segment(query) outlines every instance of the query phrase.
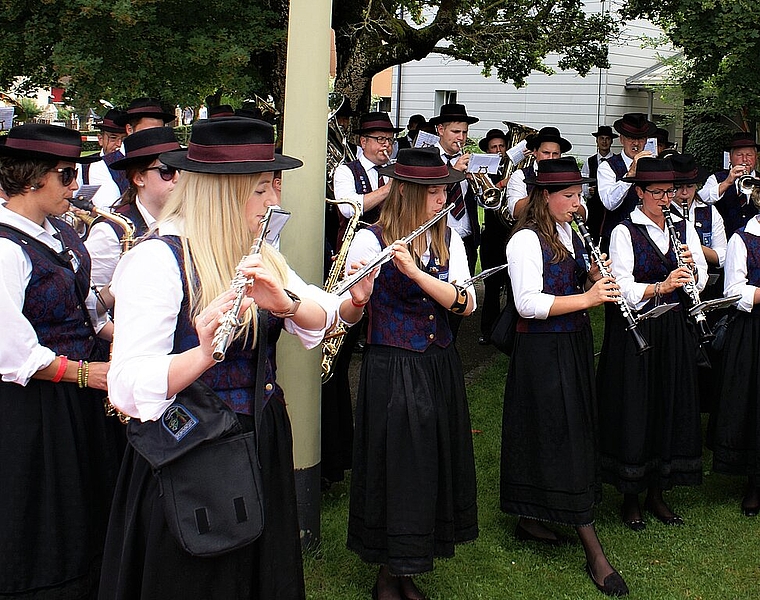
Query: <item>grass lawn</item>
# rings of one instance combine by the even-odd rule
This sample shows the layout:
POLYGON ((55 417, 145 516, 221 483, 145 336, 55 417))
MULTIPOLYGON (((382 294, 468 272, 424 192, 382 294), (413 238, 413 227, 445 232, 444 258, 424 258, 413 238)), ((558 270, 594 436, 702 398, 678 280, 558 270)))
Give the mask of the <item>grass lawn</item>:
MULTIPOLYGON (((666 527, 645 513, 647 529, 636 534, 623 526, 619 518, 621 498, 613 488, 605 485, 603 501, 597 512, 597 531, 613 565, 621 572, 631 590, 630 599, 670 599, 731 600, 760 598, 760 518, 744 518, 739 509, 744 480, 711 473, 711 453, 704 449, 704 484, 697 488, 677 488, 665 497, 686 522, 684 527, 666 527)), ((583 571, 584 555, 580 543, 556 549, 529 542, 519 542, 512 536, 515 520, 499 510, 499 466, 502 402, 508 359, 500 355, 468 389, 474 434, 478 487, 480 538, 473 543, 459 546, 453 559, 437 560, 434 572, 416 578, 421 589, 432 599, 561 599, 578 600, 603 598, 583 571)), ((305 556, 306 589, 308 599, 368 599, 378 568, 364 563, 345 548, 349 479, 323 495, 321 547, 305 556)), ((596 342, 601 344, 601 310, 593 315, 596 342)))

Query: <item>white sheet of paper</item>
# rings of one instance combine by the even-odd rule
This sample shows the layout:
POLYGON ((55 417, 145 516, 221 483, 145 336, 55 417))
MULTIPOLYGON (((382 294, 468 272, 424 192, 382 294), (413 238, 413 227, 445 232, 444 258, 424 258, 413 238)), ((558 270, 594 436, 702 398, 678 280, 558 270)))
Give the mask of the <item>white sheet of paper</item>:
POLYGON ((413 147, 418 148, 431 147, 436 145, 440 141, 440 137, 436 135, 423 131, 419 131, 415 140, 413 147))
POLYGON ((516 167, 521 161, 525 159, 525 151, 527 147, 527 140, 523 140, 508 150, 507 151, 507 155, 516 167))
POLYGON ((658 154, 657 149, 657 138, 648 138, 643 150, 649 150, 652 154, 653 157, 657 157, 658 154))
POLYGON ((497 154, 472 154, 469 162, 467 172, 472 173, 480 173, 497 174, 501 159, 501 155, 497 154))

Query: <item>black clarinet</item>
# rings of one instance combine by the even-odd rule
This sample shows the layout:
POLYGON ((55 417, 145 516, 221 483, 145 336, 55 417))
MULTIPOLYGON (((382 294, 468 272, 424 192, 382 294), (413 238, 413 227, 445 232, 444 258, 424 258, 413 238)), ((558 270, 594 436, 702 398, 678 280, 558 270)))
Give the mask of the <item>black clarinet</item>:
MULTIPOLYGON (((686 294, 691 305, 689 314, 693 319, 698 331, 699 343, 703 344, 710 341, 714 336, 707 321, 705 314, 702 310, 694 310, 701 302, 699 293, 693 273, 690 280, 684 284, 682 289, 686 294)), ((669 207, 663 206, 661 209, 665 218, 665 222, 669 233, 670 242, 677 259, 677 264, 678 268, 687 266, 682 256, 681 241, 674 225, 669 207)))
MULTIPOLYGON (((640 355, 651 348, 645 338, 638 328, 638 320, 636 315, 621 295, 615 301, 619 308, 625 320, 627 325, 626 329, 631 333, 636 349, 636 354, 640 355)), ((573 218, 591 256, 598 266, 599 271, 602 277, 613 277, 604 264, 599 247, 595 245, 587 228, 584 220, 578 213, 574 213, 573 218)))

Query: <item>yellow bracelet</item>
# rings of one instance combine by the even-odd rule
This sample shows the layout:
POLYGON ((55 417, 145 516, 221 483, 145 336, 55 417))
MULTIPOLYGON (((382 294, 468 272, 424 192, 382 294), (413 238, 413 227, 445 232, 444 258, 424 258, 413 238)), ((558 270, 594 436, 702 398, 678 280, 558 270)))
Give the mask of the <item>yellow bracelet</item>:
POLYGON ((77 378, 77 383, 79 388, 83 388, 83 361, 79 359, 78 363, 77 378))
POLYGON ((89 362, 85 360, 84 365, 83 388, 87 388, 88 387, 89 367, 89 362))

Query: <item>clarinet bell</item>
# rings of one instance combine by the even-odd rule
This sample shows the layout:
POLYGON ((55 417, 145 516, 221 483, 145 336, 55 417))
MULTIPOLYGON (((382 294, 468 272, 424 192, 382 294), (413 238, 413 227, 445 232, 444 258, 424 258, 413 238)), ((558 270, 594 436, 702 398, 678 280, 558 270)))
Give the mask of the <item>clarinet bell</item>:
POLYGON ((635 326, 628 329, 631 334, 633 338, 634 343, 636 347, 636 355, 640 356, 651 348, 646 339, 636 326, 635 326))
POLYGON ((707 321, 704 317, 695 319, 695 323, 697 327, 698 331, 698 337, 700 345, 710 342, 715 336, 710 327, 707 321))

